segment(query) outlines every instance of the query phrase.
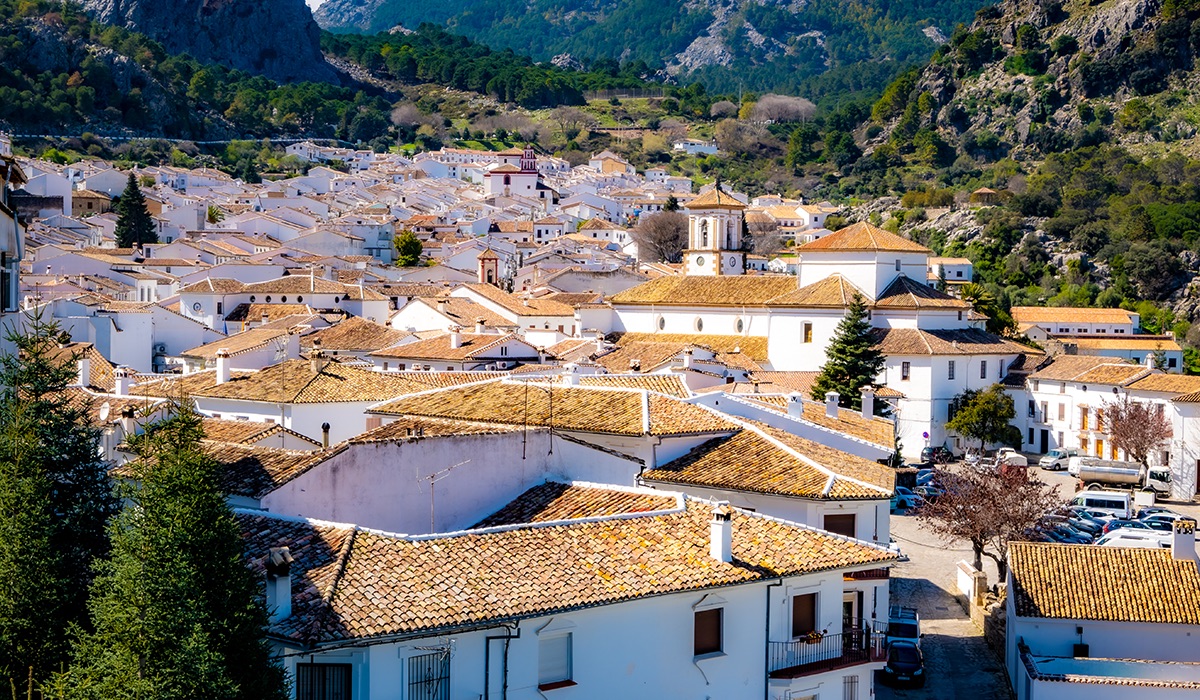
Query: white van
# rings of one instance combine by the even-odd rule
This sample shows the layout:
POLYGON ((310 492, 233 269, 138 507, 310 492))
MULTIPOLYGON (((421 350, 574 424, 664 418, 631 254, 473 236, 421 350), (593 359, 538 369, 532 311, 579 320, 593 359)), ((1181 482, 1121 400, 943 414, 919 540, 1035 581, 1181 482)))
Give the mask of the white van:
POLYGON ((1083 506, 1089 509, 1111 514, 1115 517, 1125 519, 1131 518, 1133 514, 1131 495, 1129 492, 1098 490, 1079 491, 1070 504, 1083 506))
POLYGON ((1100 546, 1134 548, 1144 548, 1151 549, 1170 548, 1172 543, 1171 539, 1172 533, 1166 532, 1138 530, 1129 530, 1124 527, 1106 534, 1094 543, 1100 546))

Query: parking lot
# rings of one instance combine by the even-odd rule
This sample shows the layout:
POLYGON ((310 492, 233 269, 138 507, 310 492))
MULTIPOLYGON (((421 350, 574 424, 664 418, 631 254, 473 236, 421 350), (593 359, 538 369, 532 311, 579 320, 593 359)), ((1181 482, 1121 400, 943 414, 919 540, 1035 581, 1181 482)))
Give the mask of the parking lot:
MULTIPOLYGON (((1002 661, 987 647, 979 630, 972 624, 964 610, 955 598, 957 561, 972 559, 970 548, 965 542, 946 543, 922 528, 914 516, 894 514, 891 521, 893 537, 910 560, 892 567, 891 603, 917 608, 922 618, 922 630, 925 634, 922 644, 926 667, 927 683, 924 689, 899 689, 886 687, 877 677, 876 697, 884 699, 897 698, 913 698, 981 700, 1007 700, 1011 697, 1002 661)), ((1064 503, 1076 493, 1076 480, 1064 472, 1047 472, 1034 467, 1029 468, 1031 476, 1057 487, 1064 503)), ((1200 505, 1193 502, 1160 501, 1160 504, 1180 513, 1200 519, 1200 505)), ((990 584, 996 582, 997 575, 994 563, 985 557, 984 562, 990 584)), ((962 465, 951 465, 950 469, 962 469, 962 465)))

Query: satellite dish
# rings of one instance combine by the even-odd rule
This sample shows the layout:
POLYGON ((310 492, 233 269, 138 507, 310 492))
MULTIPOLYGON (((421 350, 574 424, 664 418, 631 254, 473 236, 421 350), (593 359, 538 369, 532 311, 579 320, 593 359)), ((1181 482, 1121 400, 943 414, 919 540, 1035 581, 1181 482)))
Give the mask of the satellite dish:
POLYGON ((107 421, 110 415, 111 411, 111 406, 109 402, 105 402, 99 409, 99 420, 103 422, 107 421))

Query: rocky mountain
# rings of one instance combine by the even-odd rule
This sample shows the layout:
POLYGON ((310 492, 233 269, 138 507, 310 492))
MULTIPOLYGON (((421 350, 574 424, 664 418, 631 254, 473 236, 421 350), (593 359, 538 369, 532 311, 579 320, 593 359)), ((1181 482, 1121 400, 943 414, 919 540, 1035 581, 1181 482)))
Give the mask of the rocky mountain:
POLYGON ((212 62, 286 82, 304 80, 337 82, 337 74, 325 61, 320 50, 320 31, 303 0, 146 0, 84 0, 83 5, 101 22, 133 29, 158 41, 171 53, 187 53, 204 62, 212 62))
POLYGON ((380 32, 398 25, 413 27, 428 21, 497 49, 509 48, 543 62, 567 56, 592 66, 613 62, 644 62, 650 69, 664 69, 674 76, 701 80, 712 90, 803 90, 808 79, 833 70, 870 76, 857 80, 886 81, 908 65, 924 61, 958 22, 969 21, 982 0, 631 0, 530 0, 521 4, 497 0, 326 0, 314 14, 321 27, 336 31, 380 32))

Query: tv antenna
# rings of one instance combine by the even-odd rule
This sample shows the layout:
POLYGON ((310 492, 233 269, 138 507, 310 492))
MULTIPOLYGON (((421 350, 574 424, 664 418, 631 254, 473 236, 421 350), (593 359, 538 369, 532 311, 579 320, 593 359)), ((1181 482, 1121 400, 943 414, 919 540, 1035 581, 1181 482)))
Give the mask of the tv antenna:
POLYGON ((430 492, 430 533, 436 532, 435 523, 435 487, 436 483, 448 477, 452 471, 471 462, 469 459, 447 467, 420 479, 429 484, 430 492))

